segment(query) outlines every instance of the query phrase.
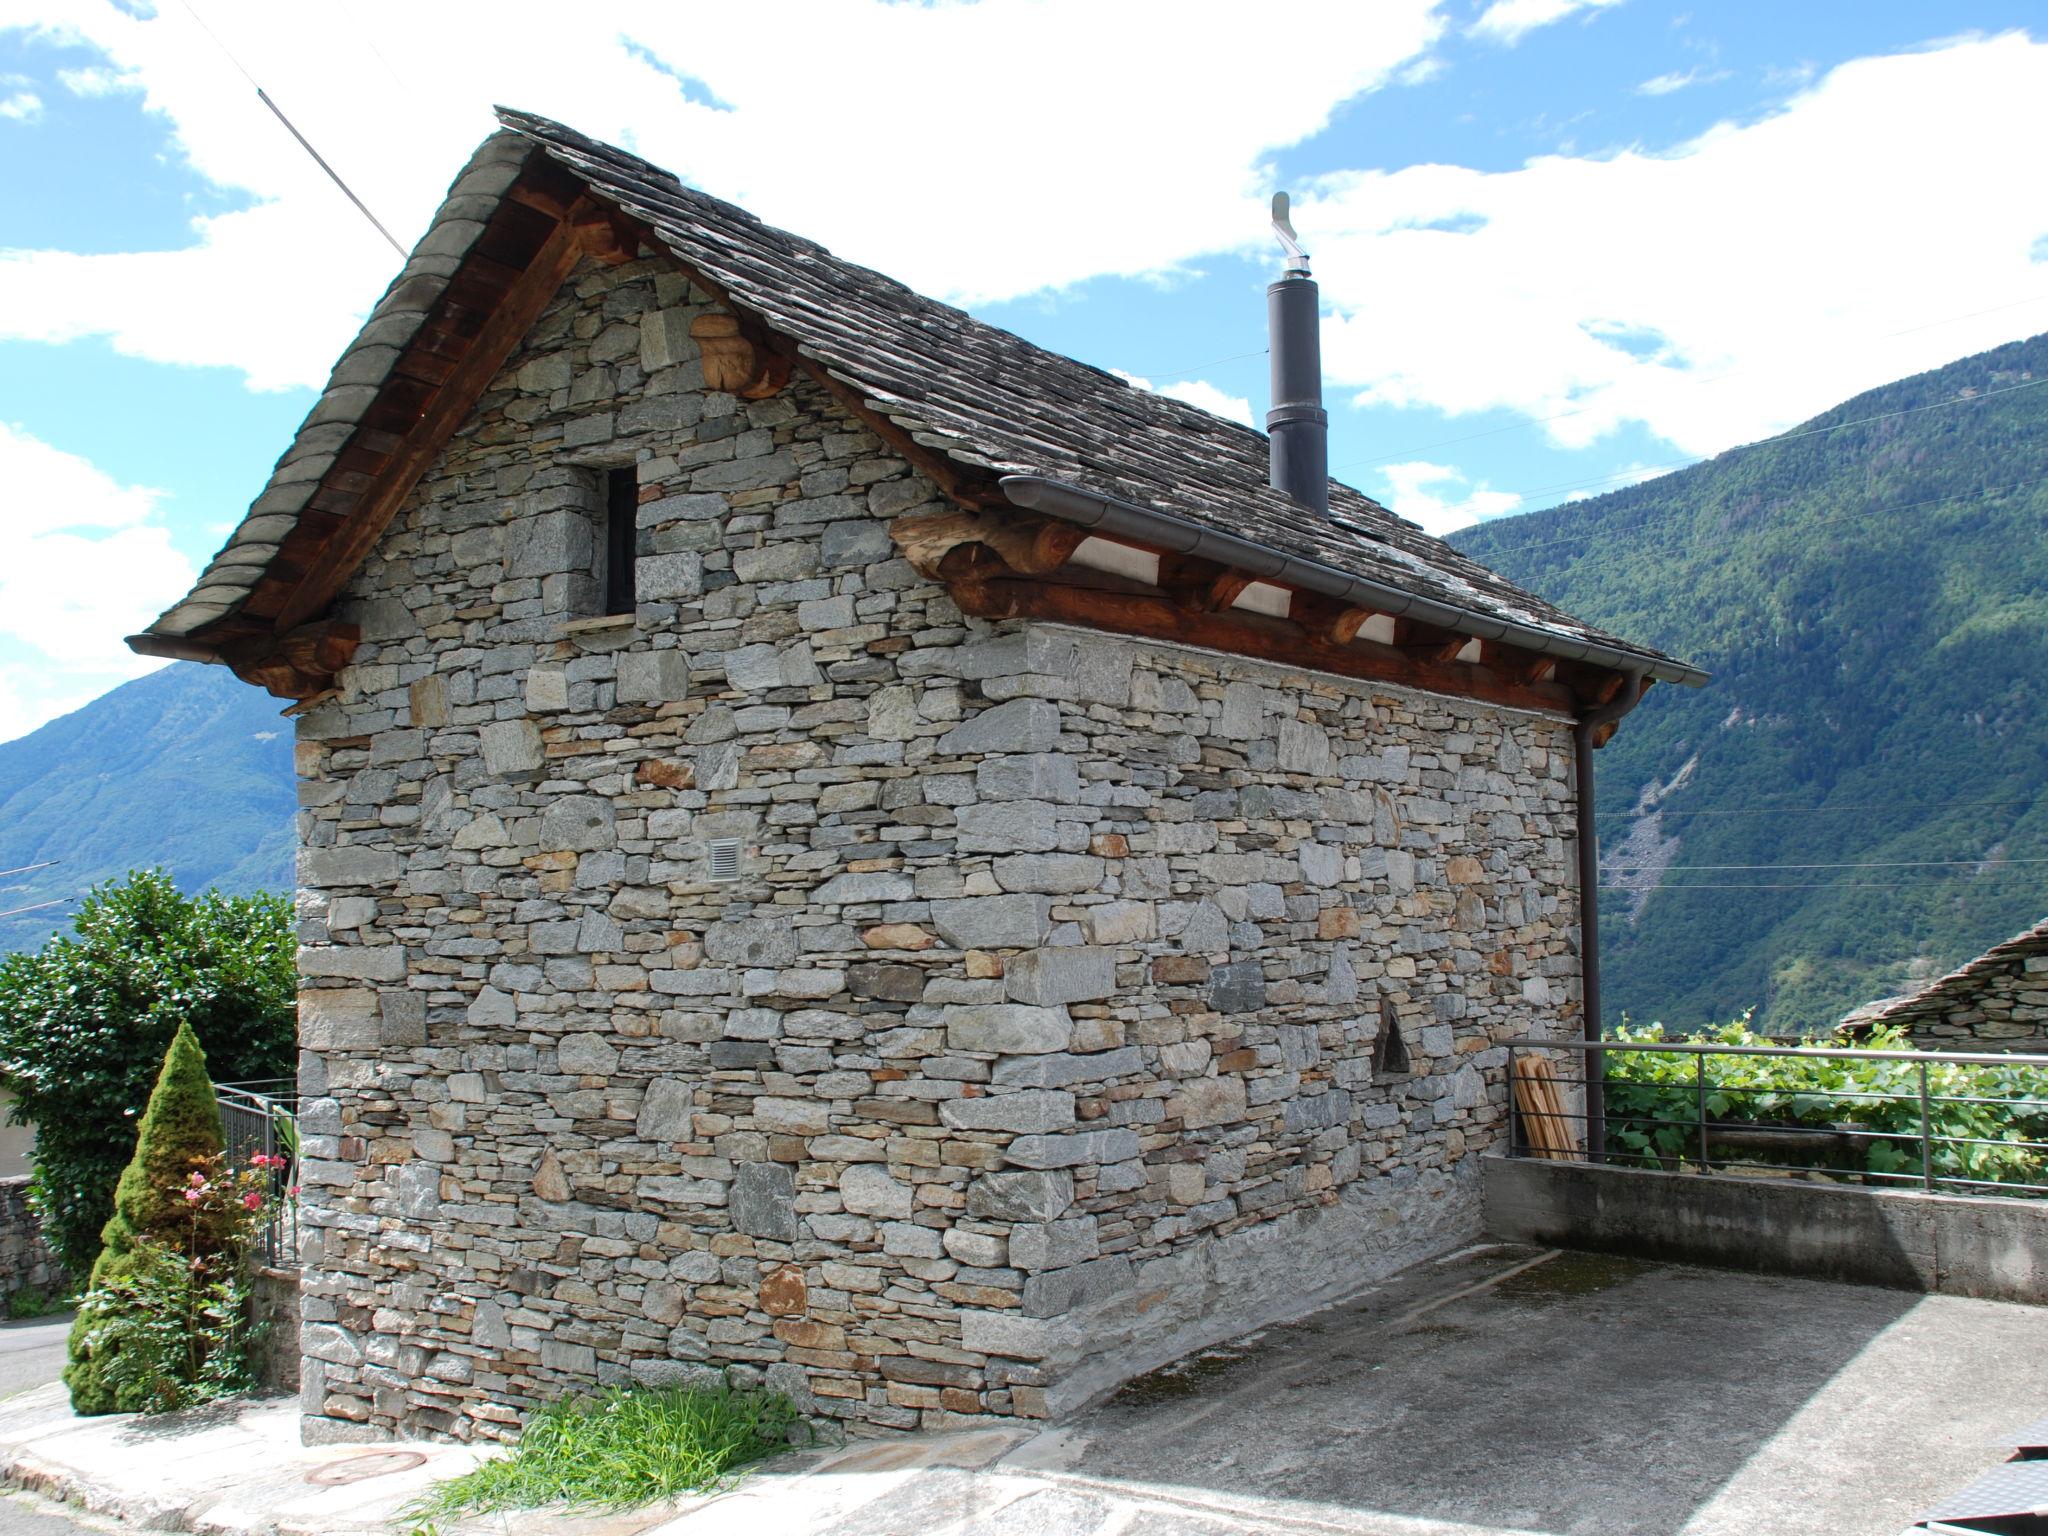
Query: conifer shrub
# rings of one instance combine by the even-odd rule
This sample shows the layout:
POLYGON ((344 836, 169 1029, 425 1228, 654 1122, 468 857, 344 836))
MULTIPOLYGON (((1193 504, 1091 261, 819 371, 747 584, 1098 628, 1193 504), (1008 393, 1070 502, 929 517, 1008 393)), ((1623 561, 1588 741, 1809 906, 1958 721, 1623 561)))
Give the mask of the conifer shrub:
POLYGON ((63 1373, 76 1413, 164 1411, 249 1388, 252 1384, 246 1272, 248 1258, 273 1196, 271 1158, 239 1171, 226 1167, 221 1116, 203 1052, 190 1026, 181 1023, 167 1052, 137 1134, 133 1156, 118 1181, 114 1212, 103 1229, 103 1246, 69 1338, 69 1364, 63 1373))

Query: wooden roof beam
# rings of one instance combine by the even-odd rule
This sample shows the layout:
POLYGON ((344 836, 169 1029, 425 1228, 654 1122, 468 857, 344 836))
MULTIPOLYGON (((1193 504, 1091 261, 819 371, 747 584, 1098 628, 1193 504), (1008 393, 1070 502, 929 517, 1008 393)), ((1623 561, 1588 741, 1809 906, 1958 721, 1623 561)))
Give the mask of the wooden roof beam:
POLYGON ((1215 562, 1193 556, 1162 554, 1159 558, 1158 586, 1179 606, 1198 612, 1215 612, 1229 609, 1255 579, 1251 574, 1226 567, 1215 562))
POLYGON ((955 579, 949 588, 963 613, 990 619, 1037 618, 1209 649, 1437 693, 1473 698, 1517 708, 1559 713, 1570 711, 1571 695, 1553 684, 1511 684, 1480 668, 1439 661, 1377 645, 1337 644, 1307 633, 1296 624, 1238 610, 1208 611, 1181 606, 1168 595, 1020 579, 1000 571, 981 555, 961 555, 947 564, 955 579))
POLYGON ((1458 632, 1405 617, 1396 617, 1394 643, 1396 649, 1433 663, 1447 663, 1453 661, 1473 637, 1458 632))
POLYGON ((1348 644, 1355 640, 1363 627, 1374 615, 1377 610, 1347 604, 1320 594, 1295 590, 1290 599, 1289 617, 1311 635, 1334 644, 1348 644))
POLYGON ((1531 650, 1494 640, 1482 640, 1479 663, 1505 680, 1518 683, 1534 683, 1546 679, 1556 671, 1557 659, 1531 650))
POLYGON ((1010 572, 1029 577, 1049 574, 1065 564, 1087 534, 1077 525, 1025 516, 1004 517, 973 511, 945 511, 897 517, 889 524, 889 535, 915 569, 932 579, 944 579, 945 562, 955 549, 967 545, 982 545, 998 556, 1010 572))

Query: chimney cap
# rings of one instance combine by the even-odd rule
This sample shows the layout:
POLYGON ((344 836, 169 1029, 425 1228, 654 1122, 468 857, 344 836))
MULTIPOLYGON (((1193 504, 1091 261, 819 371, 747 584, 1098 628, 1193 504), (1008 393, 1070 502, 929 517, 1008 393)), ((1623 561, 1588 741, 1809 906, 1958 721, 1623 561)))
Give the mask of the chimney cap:
POLYGON ((1310 270, 1308 253, 1302 248, 1290 218, 1290 198, 1286 191, 1278 191, 1273 194, 1271 205, 1272 228, 1288 257, 1284 270, 1289 275, 1308 275, 1310 270))

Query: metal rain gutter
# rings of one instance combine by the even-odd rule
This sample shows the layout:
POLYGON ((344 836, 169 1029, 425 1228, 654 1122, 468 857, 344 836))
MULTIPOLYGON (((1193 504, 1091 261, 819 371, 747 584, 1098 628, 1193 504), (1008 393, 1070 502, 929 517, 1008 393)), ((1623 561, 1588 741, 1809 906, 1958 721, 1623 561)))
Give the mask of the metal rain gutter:
POLYGON ((1648 656, 1457 607, 1358 576, 1169 514, 1036 475, 1003 475, 999 486, 1011 504, 1115 537, 1205 559, 1386 614, 1407 617, 1478 638, 1509 643, 1534 652, 1688 686, 1703 686, 1710 674, 1682 662, 1648 656))
MULTIPOLYGON (((1599 848, 1596 821, 1596 781, 1594 736, 1600 727, 1617 722, 1634 708, 1645 692, 1645 676, 1641 671, 1629 673, 1619 694, 1612 701, 1582 713, 1573 723, 1574 767, 1577 824, 1576 857, 1579 897, 1582 1039, 1596 1043, 1604 1038, 1599 920, 1599 848)), ((1606 1161, 1605 1055, 1586 1072, 1585 1099, 1588 1159, 1594 1163, 1606 1161)))

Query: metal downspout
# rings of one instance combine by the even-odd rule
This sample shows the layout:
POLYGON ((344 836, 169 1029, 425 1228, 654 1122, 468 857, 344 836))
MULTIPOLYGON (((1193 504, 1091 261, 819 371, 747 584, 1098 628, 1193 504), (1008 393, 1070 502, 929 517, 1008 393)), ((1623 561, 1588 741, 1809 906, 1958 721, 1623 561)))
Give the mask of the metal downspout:
MULTIPOLYGON (((1576 718, 1573 729, 1578 825, 1577 848, 1582 986, 1582 1038, 1593 1043, 1605 1038, 1602 1014, 1598 926, 1599 852, 1596 825, 1596 801, 1593 735, 1600 727, 1620 720, 1636 706, 1645 691, 1645 675, 1631 672, 1617 698, 1576 718)), ((1587 1158, 1596 1163, 1605 1161, 1606 1133, 1604 1085, 1605 1061, 1603 1052, 1587 1052, 1586 1088, 1587 1158)))

